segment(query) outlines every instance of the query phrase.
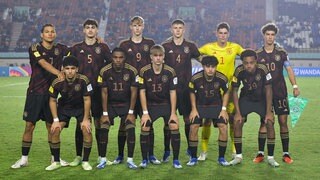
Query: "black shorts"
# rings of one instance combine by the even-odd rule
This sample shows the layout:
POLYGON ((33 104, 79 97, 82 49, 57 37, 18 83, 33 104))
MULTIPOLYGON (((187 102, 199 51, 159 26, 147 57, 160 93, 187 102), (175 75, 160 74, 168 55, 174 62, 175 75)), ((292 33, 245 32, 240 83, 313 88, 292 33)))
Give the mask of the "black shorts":
POLYGON ((168 124, 169 119, 171 115, 171 106, 169 105, 150 105, 152 106, 148 106, 148 109, 149 115, 151 119, 152 123, 156 121, 158 118, 162 117, 166 125, 167 124, 168 124))
POLYGON ((177 108, 179 112, 179 114, 185 116, 189 116, 189 115, 191 111, 190 93, 190 92, 187 86, 183 88, 177 88, 177 108))
POLYGON ((274 97, 273 102, 273 108, 276 115, 289 115, 290 113, 289 105, 288 100, 287 98, 284 98, 280 99, 282 98, 275 99, 274 97))
POLYGON ((198 124, 202 125, 202 122, 203 118, 209 119, 213 121, 214 127, 217 127, 217 123, 222 123, 226 124, 223 118, 218 118, 219 115, 221 111, 221 106, 217 106, 215 107, 198 107, 198 111, 200 118, 196 118, 193 123, 194 124, 198 124))
POLYGON ((239 104, 242 117, 244 117, 246 118, 248 114, 253 113, 251 112, 255 112, 261 117, 259 118, 264 118, 266 114, 266 102, 262 100, 263 101, 251 101, 249 98, 245 97, 241 97, 239 100, 239 104))
POLYGON ((122 124, 123 123, 125 122, 125 118, 127 117, 129 109, 129 105, 119 106, 109 104, 108 107, 108 114, 110 122, 110 125, 114 125, 114 120, 118 115, 121 119, 122 124))
POLYGON ((52 123, 53 120, 49 105, 49 94, 42 95, 28 94, 26 98, 24 109, 23 118, 23 120, 30 122, 32 122, 34 125, 40 119, 49 123, 52 123))
POLYGON ((94 118, 100 118, 102 114, 102 101, 101 92, 101 88, 97 86, 93 89, 93 93, 91 95, 91 113, 94 118))
POLYGON ((58 107, 58 116, 60 121, 62 122, 66 122, 66 124, 64 128, 68 128, 69 124, 71 118, 74 117, 77 119, 77 123, 81 123, 83 120, 84 115, 84 111, 81 107, 81 109, 59 109, 58 107))

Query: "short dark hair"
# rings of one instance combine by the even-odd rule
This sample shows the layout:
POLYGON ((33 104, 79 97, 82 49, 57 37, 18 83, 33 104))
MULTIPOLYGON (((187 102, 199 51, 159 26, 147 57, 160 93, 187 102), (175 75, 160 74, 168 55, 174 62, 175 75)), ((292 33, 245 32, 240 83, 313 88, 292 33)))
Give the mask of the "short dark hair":
POLYGON ((257 55, 255 51, 250 49, 247 49, 243 51, 240 56, 240 59, 243 61, 245 57, 255 57, 253 58, 257 59, 257 55))
POLYGON ((52 24, 48 23, 46 24, 44 24, 41 29, 41 33, 43 33, 45 28, 47 27, 51 27, 55 28, 56 27, 52 24))
POLYGON ((62 63, 63 67, 69 66, 72 66, 79 67, 79 63, 77 58, 74 56, 71 55, 66 57, 63 59, 63 65, 62 63))
POLYGON ((172 21, 171 25, 178 24, 186 25, 185 24, 185 22, 181 19, 176 19, 172 21))
POLYGON ((228 33, 230 30, 230 25, 226 22, 220 22, 217 26, 217 30, 216 28, 217 31, 224 28, 227 29, 228 33))
POLYGON ((267 32, 265 31, 274 31, 276 35, 278 33, 279 29, 276 25, 277 24, 272 23, 268 23, 266 24, 263 26, 262 25, 261 32, 263 35, 267 32))
POLYGON ((98 27, 98 22, 94 19, 86 19, 84 23, 83 22, 83 27, 85 27, 87 25, 96 25, 94 26, 98 27))
POLYGON ((119 47, 116 47, 113 49, 111 54, 113 54, 115 52, 122 52, 124 55, 126 59, 127 55, 126 52, 123 48, 119 47))
POLYGON ((217 66, 219 62, 218 63, 218 59, 214 56, 206 56, 202 58, 201 63, 202 65, 207 66, 214 65, 212 66, 217 66))

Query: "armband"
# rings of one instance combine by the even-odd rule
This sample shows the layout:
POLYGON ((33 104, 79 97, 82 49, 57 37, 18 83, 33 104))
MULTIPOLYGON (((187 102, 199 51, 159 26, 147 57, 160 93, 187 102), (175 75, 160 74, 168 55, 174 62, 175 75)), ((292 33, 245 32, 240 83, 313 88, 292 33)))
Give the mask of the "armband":
POLYGON ((108 112, 103 112, 103 116, 108 116, 108 112))

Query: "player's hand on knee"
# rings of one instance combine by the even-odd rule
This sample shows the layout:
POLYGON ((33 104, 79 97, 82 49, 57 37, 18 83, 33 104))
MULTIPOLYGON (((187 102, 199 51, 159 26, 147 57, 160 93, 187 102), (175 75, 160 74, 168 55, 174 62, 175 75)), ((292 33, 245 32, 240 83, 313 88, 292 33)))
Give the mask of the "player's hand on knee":
POLYGON ((189 116, 190 122, 191 123, 193 123, 195 119, 195 118, 199 118, 199 114, 197 110, 192 110, 189 116))
POLYGON ((88 120, 83 120, 81 123, 81 129, 83 130, 84 129, 89 133, 91 133, 91 124, 90 120, 86 119, 88 120))
POLYGON ((265 119, 265 123, 267 123, 269 121, 273 123, 274 123, 274 114, 271 112, 267 112, 265 119))
POLYGON ((143 127, 143 128, 147 127, 146 124, 147 126, 147 121, 151 121, 151 119, 149 115, 147 114, 143 114, 141 118, 141 127, 143 127))
POLYGON ((226 124, 227 122, 228 124, 229 117, 228 113, 226 112, 228 111, 222 110, 219 115, 219 118, 223 118, 226 124))
POLYGON ((55 122, 53 122, 51 126, 51 133, 55 133, 54 132, 57 128, 60 132, 61 130, 61 123, 60 125, 59 121, 55 122))

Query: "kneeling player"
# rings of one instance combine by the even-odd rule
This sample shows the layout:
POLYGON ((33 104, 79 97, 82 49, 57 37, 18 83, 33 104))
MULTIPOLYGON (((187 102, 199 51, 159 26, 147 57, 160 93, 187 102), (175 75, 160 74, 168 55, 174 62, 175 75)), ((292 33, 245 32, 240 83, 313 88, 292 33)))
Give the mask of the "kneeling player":
POLYGON ((195 74, 192 78, 189 84, 191 104, 192 106, 192 110, 190 114, 190 118, 191 124, 189 142, 189 149, 191 152, 191 158, 187 165, 190 166, 194 166, 197 162, 198 131, 198 130, 203 118, 212 119, 215 126, 219 128, 219 136, 218 140, 219 150, 218 163, 223 166, 228 166, 229 164, 224 158, 225 153, 227 145, 228 137, 227 131, 228 131, 227 125, 228 121, 228 114, 226 110, 226 106, 229 98, 228 81, 226 76, 216 70, 218 62, 217 58, 213 56, 207 56, 202 59, 203 70, 195 74), (220 90, 223 92, 223 96, 221 95, 220 90))
POLYGON ((59 161, 60 157, 60 135, 61 131, 64 127, 68 127, 71 117, 75 117, 77 121, 81 122, 81 127, 83 135, 84 136, 83 141, 84 153, 82 161, 82 166, 84 170, 91 170, 92 168, 88 161, 91 150, 92 142, 91 126, 90 111, 91 101, 90 94, 92 90, 92 87, 87 77, 78 73, 78 60, 73 56, 69 56, 64 59, 63 64, 63 71, 65 74, 65 80, 55 79, 49 89, 50 98, 49 103, 50 108, 54 121, 51 128, 52 138, 52 148, 53 150, 54 162, 45 169, 50 171, 57 169, 61 166, 59 161), (60 93, 61 97, 57 103, 57 98, 60 93))
POLYGON ((235 158, 229 164, 235 165, 241 163, 242 159, 242 129, 245 122, 248 114, 254 112, 260 115, 260 118, 266 123, 267 131, 268 163, 274 167, 278 167, 279 165, 274 159, 275 136, 274 125, 274 119, 272 111, 272 87, 271 82, 272 78, 270 73, 265 65, 257 63, 257 56, 254 50, 244 50, 241 55, 242 65, 239 65, 236 69, 232 80, 233 94, 233 98, 236 110, 236 113, 234 119, 234 138, 235 142, 236 154, 235 158), (241 89, 240 98, 238 96, 238 91, 241 81, 244 87, 241 89))

